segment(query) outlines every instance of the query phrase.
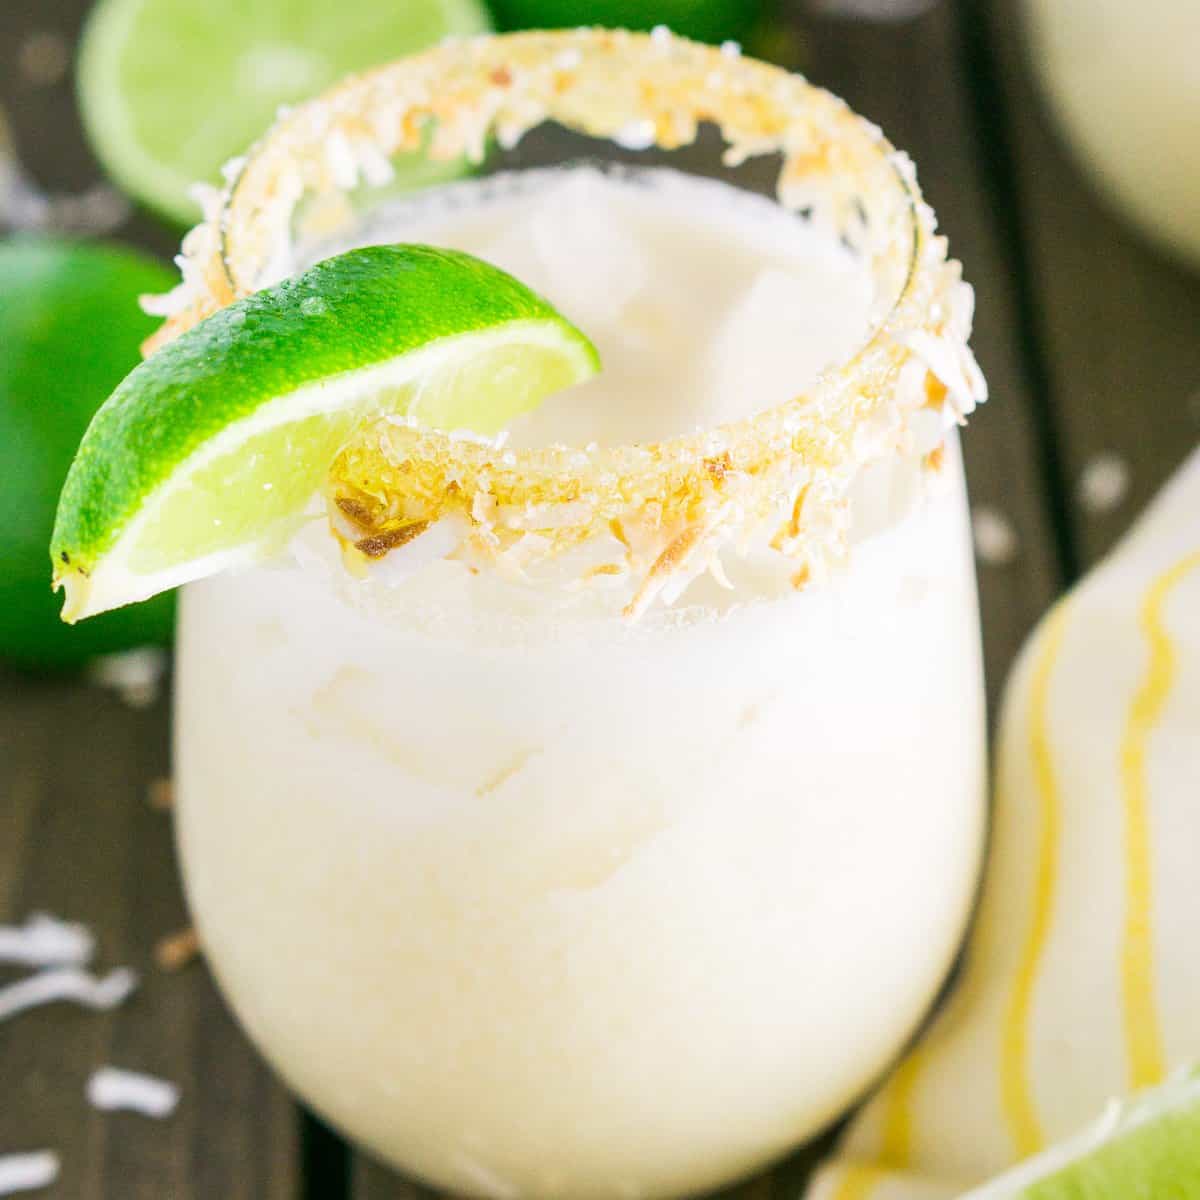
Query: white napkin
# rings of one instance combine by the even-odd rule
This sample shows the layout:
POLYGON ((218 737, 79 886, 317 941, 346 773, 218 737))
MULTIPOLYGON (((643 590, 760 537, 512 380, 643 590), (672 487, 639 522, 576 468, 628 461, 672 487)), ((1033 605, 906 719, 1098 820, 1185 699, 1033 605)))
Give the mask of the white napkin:
POLYGON ((969 943, 963 974, 944 1011, 851 1126, 835 1160, 812 1183, 806 1200, 944 1200, 1080 1129, 1113 1098, 1159 1082, 1176 1068, 1200 1060, 1200 454, 1197 450, 1114 553, 1045 617, 1019 659, 1007 689, 999 742, 992 842, 979 918, 969 943))

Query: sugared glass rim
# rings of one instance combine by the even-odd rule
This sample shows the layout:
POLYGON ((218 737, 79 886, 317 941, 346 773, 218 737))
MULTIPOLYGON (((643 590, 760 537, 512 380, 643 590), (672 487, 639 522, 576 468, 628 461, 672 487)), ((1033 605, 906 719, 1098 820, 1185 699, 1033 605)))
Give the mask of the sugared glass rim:
POLYGON ((967 345, 974 298, 921 196, 911 162, 842 101, 784 69, 668 34, 583 29, 452 39, 425 53, 349 78, 317 99, 284 114, 246 159, 229 164, 225 190, 206 197, 206 219, 183 241, 181 285, 154 309, 169 318, 147 349, 177 335, 217 309, 274 281, 290 254, 293 218, 301 199, 342 197, 360 183, 386 183, 393 155, 424 149, 433 159, 483 158, 490 136, 509 149, 530 129, 547 121, 633 149, 674 149, 694 142, 702 123, 718 126, 731 167, 764 153, 782 156, 776 195, 781 206, 827 226, 868 261, 879 301, 867 342, 849 360, 823 372, 802 395, 735 422, 652 444, 514 449, 433 430, 384 423, 343 451, 331 473, 330 496, 372 545, 404 544, 449 516, 461 518, 464 555, 522 569, 598 535, 619 541, 623 559, 613 567, 639 577, 630 613, 640 613, 673 576, 695 574, 727 544, 761 543, 795 559, 798 581, 842 547, 845 522, 836 519, 854 475, 869 461, 906 450, 911 412, 931 407, 960 422, 987 390, 967 345))

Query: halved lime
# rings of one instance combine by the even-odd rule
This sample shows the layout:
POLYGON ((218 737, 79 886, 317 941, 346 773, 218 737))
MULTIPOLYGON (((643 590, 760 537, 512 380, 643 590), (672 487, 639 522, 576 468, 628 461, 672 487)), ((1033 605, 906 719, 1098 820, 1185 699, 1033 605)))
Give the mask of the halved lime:
POLYGON ((987 1184, 963 1195, 962 1200, 1189 1200, 1200 1198, 1200 1074, 1181 1077, 1117 1105, 1094 1128, 1029 1160, 987 1184))
POLYGON ((104 404, 87 430, 63 487, 51 548, 56 586, 66 587, 63 619, 71 621, 141 599, 175 585, 266 556, 293 532, 338 451, 362 421, 390 413, 410 415, 428 427, 491 434, 553 392, 590 377, 600 365, 593 345, 539 296, 503 271, 463 253, 414 245, 382 245, 355 250, 320 263, 301 275, 230 305, 168 344, 130 373, 104 404))
MULTIPOLYGON (((218 183, 221 165, 249 148, 271 125, 279 106, 314 96, 347 74, 421 50, 448 35, 469 35, 489 29, 487 11, 479 0, 404 0, 400 2, 293 0, 99 0, 81 38, 77 85, 85 124, 95 150, 109 172, 133 196, 179 222, 192 223, 201 215, 188 190, 196 182, 218 183)), ((421 154, 397 168, 416 186, 464 169, 461 164, 430 163, 421 154)))

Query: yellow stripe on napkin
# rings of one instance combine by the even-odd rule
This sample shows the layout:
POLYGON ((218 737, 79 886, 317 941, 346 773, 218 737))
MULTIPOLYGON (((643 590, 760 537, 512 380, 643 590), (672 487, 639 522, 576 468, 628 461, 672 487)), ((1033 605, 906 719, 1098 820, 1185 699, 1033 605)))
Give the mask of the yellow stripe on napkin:
POLYGON ((1129 1064, 1130 1088, 1137 1089, 1162 1082, 1166 1072, 1161 1033, 1155 1000, 1152 931, 1153 884, 1146 757, 1148 739, 1163 711, 1176 675, 1176 651, 1163 620, 1163 610, 1172 591, 1185 576, 1200 565, 1200 552, 1193 552, 1159 576, 1149 588, 1139 614, 1139 626, 1150 647, 1146 673, 1132 701, 1120 748, 1121 783, 1124 809, 1124 846, 1126 906, 1121 952, 1121 980, 1125 1037, 1129 1064))
POLYGON ((1047 941, 1057 885, 1061 806, 1048 731, 1048 701, 1050 681, 1064 640, 1069 605, 1061 602, 1048 619, 1046 636, 1032 676, 1030 699, 1030 748, 1039 808, 1039 824, 1033 910, 1002 1025, 1000 1074, 1001 1106, 1019 1157, 1024 1157, 1043 1148, 1044 1138, 1029 1079, 1028 1033, 1034 988, 1047 941))

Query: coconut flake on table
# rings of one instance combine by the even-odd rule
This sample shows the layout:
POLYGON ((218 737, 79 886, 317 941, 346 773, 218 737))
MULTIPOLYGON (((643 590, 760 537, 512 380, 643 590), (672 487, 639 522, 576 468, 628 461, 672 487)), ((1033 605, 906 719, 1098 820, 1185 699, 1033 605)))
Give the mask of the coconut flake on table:
POLYGON ((1008 565, 1016 558, 1019 547, 1018 536, 1010 520, 997 509, 984 505, 979 505, 972 510, 972 533, 977 557, 985 564, 996 566, 1008 565))
POLYGON ((61 1001, 71 1002, 96 1010, 112 1009, 121 1004, 137 986, 137 974, 128 968, 117 968, 101 978, 76 967, 61 967, 45 970, 0 989, 0 1022, 24 1011, 61 1001))
POLYGON ((8 1195, 47 1187, 57 1180, 60 1169, 60 1158, 54 1151, 43 1150, 34 1152, 0 1155, 0 1195, 8 1195))
POLYGON ((1079 480, 1078 492, 1080 503, 1088 512, 1097 514, 1112 511, 1120 505, 1127 495, 1130 484, 1130 469, 1126 460, 1117 454, 1109 452, 1096 455, 1084 467, 1079 480))
POLYGON ((88 1080, 86 1091, 88 1102, 101 1111, 132 1111, 158 1119, 170 1116, 178 1105, 180 1089, 174 1084, 156 1077, 104 1065, 92 1073, 88 1080))
POLYGON ((198 934, 194 927, 188 927, 165 936, 158 941, 154 950, 155 961, 160 968, 167 971, 179 970, 197 957, 201 950, 198 934))
POLYGON ((0 926, 0 962, 35 967, 60 966, 84 966, 91 960, 95 944, 93 934, 82 924, 65 922, 46 913, 34 913, 28 917, 22 926, 0 926))
POLYGON ((153 647, 143 647, 123 652, 99 656, 88 665, 87 676, 92 683, 115 691, 125 704, 135 708, 147 708, 157 700, 168 660, 166 651, 153 647))
POLYGON ((160 777, 153 780, 148 784, 146 794, 146 802, 149 807, 157 811, 170 811, 173 807, 174 803, 173 780, 168 777, 160 777))

